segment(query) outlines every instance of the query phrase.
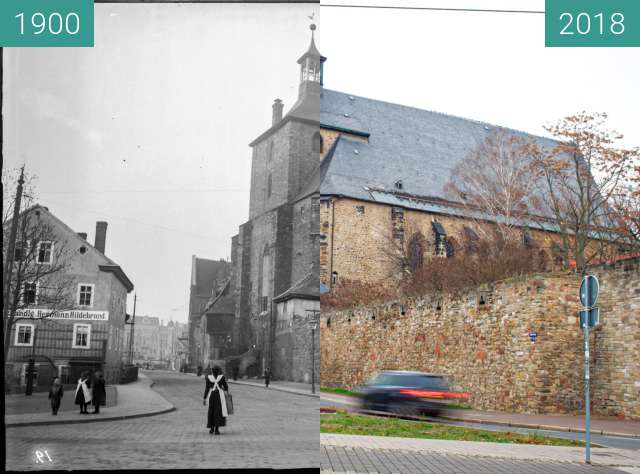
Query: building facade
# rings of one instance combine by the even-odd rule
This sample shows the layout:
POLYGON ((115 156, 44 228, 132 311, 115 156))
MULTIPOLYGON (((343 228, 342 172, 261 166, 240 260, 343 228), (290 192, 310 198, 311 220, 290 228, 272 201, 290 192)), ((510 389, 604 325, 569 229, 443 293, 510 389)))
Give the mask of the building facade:
POLYGON ((249 221, 241 225, 238 233, 232 240, 232 274, 228 291, 235 302, 234 329, 232 339, 235 353, 247 353, 253 362, 242 368, 249 374, 262 374, 268 367, 275 378, 303 381, 311 371, 309 358, 303 359, 292 357, 301 346, 310 347, 312 341, 306 328, 303 334, 296 330, 297 326, 278 326, 276 297, 283 295, 291 301, 308 325, 309 317, 318 306, 319 296, 319 283, 317 277, 319 269, 319 165, 320 143, 319 120, 322 57, 315 46, 312 24, 312 36, 309 48, 299 59, 300 71, 297 101, 284 116, 284 104, 277 98, 272 105, 272 122, 270 127, 252 142, 252 168, 249 210, 249 221))
MULTIPOLYGON (((34 386, 43 388, 49 385, 55 376, 61 377, 63 383, 75 383, 84 370, 102 370, 107 383, 117 383, 120 376, 121 358, 125 348, 125 321, 127 294, 133 290, 133 285, 120 266, 105 255, 107 222, 96 223, 95 245, 88 244, 87 234, 75 232, 43 206, 37 204, 21 214, 21 220, 28 216, 30 225, 48 229, 48 241, 25 243, 36 251, 36 259, 29 264, 42 268, 58 265, 60 269, 33 282, 26 281, 22 283, 21 307, 15 311, 16 320, 11 329, 9 349, 4 371, 14 382, 24 385, 27 366, 30 359, 35 361, 34 386), (51 293, 61 295, 53 306, 51 293), (56 263, 54 255, 61 259, 56 263)), ((18 246, 14 257, 17 263, 24 260, 26 254, 18 251, 18 246)))
MULTIPOLYGON (((494 133, 506 131, 516 137, 536 142, 542 148, 553 149, 557 142, 481 122, 323 89, 321 95, 320 132, 321 136, 320 277, 322 286, 328 290, 342 279, 376 284, 394 280, 401 272, 396 259, 390 257, 390 248, 410 248, 411 257, 419 263, 431 256, 449 257, 465 249, 495 224, 495 220, 470 211, 468 207, 452 198, 446 187, 455 179, 455 168, 494 133)), ((553 214, 517 221, 524 243, 532 249, 542 265, 550 269, 566 266, 553 214)))
POLYGON ((223 259, 217 260, 204 259, 193 255, 190 288, 188 323, 188 347, 187 364, 192 368, 203 364, 205 353, 203 343, 203 333, 201 329, 202 318, 207 306, 229 279, 231 264, 223 259))

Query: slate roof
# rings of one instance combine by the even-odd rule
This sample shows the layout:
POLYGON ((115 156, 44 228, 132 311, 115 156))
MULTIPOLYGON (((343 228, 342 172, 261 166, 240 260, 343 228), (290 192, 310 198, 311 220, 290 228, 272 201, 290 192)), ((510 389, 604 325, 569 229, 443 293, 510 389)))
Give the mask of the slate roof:
POLYGON ((230 297, 231 283, 231 277, 225 283, 221 292, 213 299, 211 303, 206 306, 205 313, 208 314, 235 314, 236 304, 235 306, 235 301, 231 295, 230 297))
POLYGON ((273 299, 274 302, 278 302, 296 298, 307 299, 319 299, 319 291, 320 285, 318 273, 309 273, 301 280, 284 292, 273 299))
MULTIPOLYGON (((448 200, 444 187, 450 177, 451 170, 485 140, 492 131, 500 127, 487 123, 375 100, 325 89, 321 95, 320 127, 350 132, 368 138, 368 142, 360 141, 341 135, 323 161, 321 168, 321 196, 338 195, 375 202, 383 195, 395 193, 395 181, 402 180, 402 194, 422 197, 427 199, 448 200), (371 189, 377 189, 378 197, 371 193, 371 189)), ((558 143, 548 138, 534 137, 543 147, 554 147, 558 143)), ((459 212, 459 209, 449 209, 440 205, 444 213, 459 212)), ((516 135, 532 137, 522 132, 511 130, 516 135)))

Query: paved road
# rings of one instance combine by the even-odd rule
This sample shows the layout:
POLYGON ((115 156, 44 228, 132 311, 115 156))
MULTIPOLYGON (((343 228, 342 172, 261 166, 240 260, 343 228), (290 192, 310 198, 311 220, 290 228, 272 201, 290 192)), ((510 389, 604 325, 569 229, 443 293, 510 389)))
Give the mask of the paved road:
POLYGON ((536 462, 515 460, 442 454, 438 453, 426 453, 379 449, 369 449, 334 446, 321 446, 321 468, 322 472, 391 473, 416 473, 421 474, 434 473, 503 474, 582 474, 622 474, 622 471, 610 468, 563 463, 536 462))
MULTIPOLYGON (((429 420, 454 426, 464 427, 499 432, 514 432, 526 434, 537 434, 544 436, 573 440, 584 440, 585 433, 533 429, 516 427, 510 427, 503 425, 484 424, 464 422, 459 422, 441 419, 430 418, 429 420)), ((592 443, 607 447, 636 450, 640 450, 640 439, 636 438, 609 436, 605 436, 592 433, 591 438, 592 443)), ((336 400, 327 400, 321 399, 320 406, 325 407, 331 407, 347 409, 353 409, 359 407, 354 403, 341 403, 336 400)))
POLYGON ((288 468, 312 467, 317 469, 319 465, 319 432, 318 399, 255 387, 236 385, 231 387, 237 414, 230 417, 228 426, 221 429, 222 436, 210 435, 206 429, 205 408, 202 404, 204 380, 188 374, 156 371, 146 372, 156 383, 153 388, 177 407, 176 411, 162 415, 128 420, 91 423, 7 428, 6 468, 14 470, 47 469, 122 469, 239 468, 243 467, 288 468), (37 463, 37 451, 41 451, 41 463, 37 463), (45 449, 52 462, 44 454, 45 449))

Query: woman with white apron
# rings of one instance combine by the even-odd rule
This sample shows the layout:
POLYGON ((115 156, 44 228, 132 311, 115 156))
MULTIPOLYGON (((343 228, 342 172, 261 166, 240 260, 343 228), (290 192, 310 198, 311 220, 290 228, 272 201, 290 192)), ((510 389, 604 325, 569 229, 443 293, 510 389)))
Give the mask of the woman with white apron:
POLYGON ((78 382, 75 394, 75 404, 80 406, 80 414, 88 414, 87 407, 92 399, 92 394, 90 388, 90 383, 89 378, 87 372, 83 372, 78 382))
POLYGON ((228 392, 228 386, 220 367, 214 366, 205 379, 206 383, 203 404, 208 404, 207 428, 210 428, 210 434, 220 435, 219 428, 226 425, 226 419, 228 412, 226 403, 225 392, 228 392))

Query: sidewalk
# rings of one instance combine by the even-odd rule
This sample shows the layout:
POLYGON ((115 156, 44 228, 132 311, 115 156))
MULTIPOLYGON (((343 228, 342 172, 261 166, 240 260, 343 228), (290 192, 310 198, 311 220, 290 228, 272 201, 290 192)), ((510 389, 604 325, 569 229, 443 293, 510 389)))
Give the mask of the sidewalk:
MULTIPOLYGON (((320 386, 316 384, 315 388, 316 392, 315 394, 311 393, 311 383, 303 383, 284 381, 271 381, 268 389, 265 387, 264 380, 260 378, 248 379, 241 379, 235 380, 227 378, 227 382, 230 384, 244 385, 262 388, 266 390, 274 390, 311 397, 320 398, 320 386)), ((193 372, 189 374, 196 376, 193 372)), ((202 379, 205 375, 203 372, 202 379)))
MULTIPOLYGON (((535 429, 584 433, 585 420, 583 415, 548 415, 520 414, 504 412, 461 409, 457 410, 447 410, 442 413, 441 417, 448 420, 484 424, 494 424, 535 429)), ((640 421, 619 420, 612 417, 591 416, 591 433, 604 435, 640 438, 640 421)), ((353 407, 359 407, 358 398, 334 394, 323 393, 321 399, 353 407)))
POLYGON ((76 406, 72 411, 60 411, 54 416, 48 411, 44 413, 26 413, 5 415, 5 426, 9 427, 14 426, 44 425, 68 423, 82 423, 124 419, 155 415, 175 410, 174 406, 152 389, 153 381, 143 374, 139 374, 139 379, 129 384, 117 385, 117 404, 113 406, 102 407, 99 414, 80 415, 76 406))
POLYGON ((319 386, 316 385, 316 394, 311 393, 311 384, 285 381, 271 381, 268 388, 265 387, 263 379, 256 379, 250 380, 248 379, 244 380, 226 380, 231 384, 247 385, 262 388, 266 390, 275 390, 295 394, 319 398, 319 386))
MULTIPOLYGON (((371 449, 394 450, 409 452, 427 452, 454 455, 507 459, 575 463, 584 463, 585 452, 583 448, 482 442, 439 440, 371 436, 367 436, 320 433, 320 445, 371 449)), ((611 448, 592 448, 592 465, 629 467, 640 468, 640 452, 636 451, 611 448)))

